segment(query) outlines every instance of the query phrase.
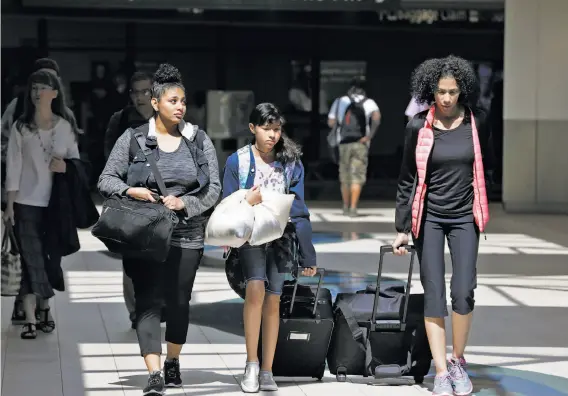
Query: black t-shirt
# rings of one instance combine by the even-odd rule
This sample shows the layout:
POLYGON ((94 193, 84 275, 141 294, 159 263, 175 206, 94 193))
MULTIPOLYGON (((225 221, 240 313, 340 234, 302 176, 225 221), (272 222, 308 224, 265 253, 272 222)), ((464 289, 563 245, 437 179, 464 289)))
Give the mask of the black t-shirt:
MULTIPOLYGON (((159 158, 157 165, 167 190, 168 195, 172 195, 178 197, 182 196, 198 187, 197 174, 197 169, 189 148, 183 138, 182 138, 178 147, 174 152, 165 152, 159 149, 159 158)), ((202 241, 203 235, 203 224, 184 220, 185 210, 177 212, 179 217, 179 221, 173 232, 171 245, 184 248, 191 248, 195 242, 202 241)), ((148 180, 148 186, 155 191, 159 191, 157 183, 153 174, 151 174, 148 180)))
POLYGON ((471 124, 465 121, 457 127, 450 130, 444 130, 434 127, 434 142, 428 166, 428 173, 426 178, 427 190, 426 204, 427 218, 446 219, 461 219, 472 215, 474 193, 473 186, 473 174, 474 150, 471 124))
MULTIPOLYGON (((460 132, 457 128, 451 131, 435 131, 435 135, 433 150, 439 154, 431 153, 427 167, 427 191, 434 189, 434 193, 424 200, 425 207, 424 211, 426 218, 440 219, 445 222, 463 222, 468 217, 473 219, 472 209, 473 193, 472 179, 473 175, 473 144, 471 130, 471 116, 467 111, 460 132), (453 152, 455 158, 445 158, 452 162, 453 166, 433 165, 431 156, 435 154, 434 162, 438 163, 446 151, 453 152), (463 172, 463 179, 451 171, 463 172), (445 195, 453 198, 449 200, 439 198, 445 195), (451 168, 447 174, 443 172, 442 168, 451 168), (455 179, 460 181, 454 185, 455 179), (448 145, 448 141, 455 142, 448 145), (469 160, 464 160, 469 155, 469 160), (429 212, 426 206, 430 206, 429 212), (464 207, 459 207, 463 203, 464 207)), ((408 122, 405 133, 405 141, 402 162, 398 182, 395 217, 395 226, 397 231, 407 233, 411 231, 412 217, 412 209, 417 180, 416 157, 416 150, 419 132, 423 126, 429 110, 426 110, 417 114, 408 122)), ((493 169, 494 159, 490 141, 491 132, 487 123, 487 115, 482 109, 473 109, 477 127, 480 146, 485 173, 493 169)))

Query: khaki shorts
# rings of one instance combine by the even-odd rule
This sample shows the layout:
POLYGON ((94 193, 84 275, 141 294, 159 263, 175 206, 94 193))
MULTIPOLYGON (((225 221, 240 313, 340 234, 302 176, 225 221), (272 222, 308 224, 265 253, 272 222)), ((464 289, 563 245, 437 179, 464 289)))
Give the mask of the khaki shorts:
POLYGON ((339 145, 339 180, 342 185, 349 185, 353 184, 364 185, 366 181, 367 168, 368 164, 368 153, 369 149, 367 144, 356 142, 339 145))

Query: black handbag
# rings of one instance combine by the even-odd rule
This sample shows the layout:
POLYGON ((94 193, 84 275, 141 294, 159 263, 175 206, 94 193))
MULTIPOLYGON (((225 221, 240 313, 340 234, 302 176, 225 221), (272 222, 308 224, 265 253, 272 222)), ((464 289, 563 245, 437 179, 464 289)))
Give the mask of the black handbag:
MULTIPOLYGON (((168 255, 173 231, 178 222, 178 218, 176 214, 159 202, 139 201, 126 196, 113 195, 104 201, 100 218, 92 229, 92 235, 102 241, 111 252, 120 254, 128 258, 137 258, 159 262, 164 262, 168 255)), ((160 194, 167 196, 167 189, 158 169, 153 151, 146 146, 144 133, 135 131, 134 135, 151 168, 159 188, 160 194)))

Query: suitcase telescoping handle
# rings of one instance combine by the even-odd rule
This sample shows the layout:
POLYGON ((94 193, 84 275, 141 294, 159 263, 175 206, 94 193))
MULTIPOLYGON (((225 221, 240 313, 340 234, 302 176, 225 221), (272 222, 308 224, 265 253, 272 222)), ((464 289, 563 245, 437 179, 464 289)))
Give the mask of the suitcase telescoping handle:
MULTIPOLYGON (((380 295, 380 286, 383 267, 383 260, 386 253, 393 253, 393 249, 391 245, 383 245, 380 249, 379 265, 376 284, 376 288, 371 319, 371 331, 375 331, 377 326, 376 321, 376 311, 378 306, 380 295)), ((409 298, 412 278, 414 261, 416 251, 414 245, 402 245, 411 254, 410 263, 405 294, 403 313, 400 323, 400 331, 405 331, 409 298)))
MULTIPOLYGON (((316 273, 319 273, 319 279, 315 297, 314 306, 312 316, 315 317, 318 303, 320 290, 323 282, 323 277, 325 272, 325 268, 318 268, 316 273)), ((299 270, 295 278, 295 282, 292 296, 291 301, 289 315, 292 315, 295 300, 298 284, 299 270)))

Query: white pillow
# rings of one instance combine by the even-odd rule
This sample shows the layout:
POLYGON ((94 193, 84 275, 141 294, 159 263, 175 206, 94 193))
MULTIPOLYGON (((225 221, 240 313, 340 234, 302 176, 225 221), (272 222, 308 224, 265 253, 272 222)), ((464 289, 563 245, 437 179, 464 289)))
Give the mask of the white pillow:
POLYGON ((268 190, 261 189, 262 203, 253 206, 254 216, 254 223, 252 233, 249 240, 250 245, 255 246, 270 242, 280 238, 283 234, 289 218, 291 207, 295 198, 294 194, 284 194, 268 190))
POLYGON ((214 246, 227 246, 235 248, 241 247, 244 243, 248 241, 253 231, 254 217, 253 207, 244 199, 248 189, 240 189, 224 199, 217 205, 208 222, 205 234, 205 243, 214 246))

